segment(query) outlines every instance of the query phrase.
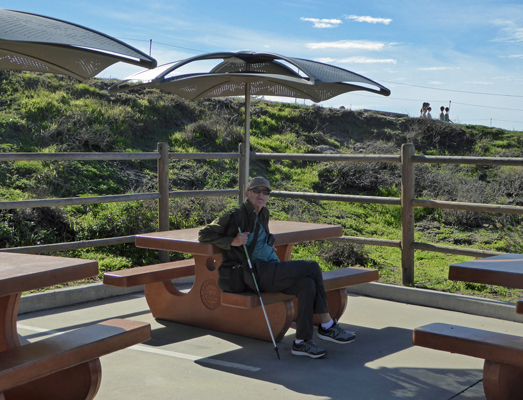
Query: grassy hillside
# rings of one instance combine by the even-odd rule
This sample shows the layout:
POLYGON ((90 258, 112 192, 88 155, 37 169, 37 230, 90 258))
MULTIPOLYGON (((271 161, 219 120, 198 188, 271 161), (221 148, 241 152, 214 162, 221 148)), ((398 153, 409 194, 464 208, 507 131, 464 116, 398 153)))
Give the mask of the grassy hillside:
MULTIPOLYGON (((243 135, 244 105, 241 99, 219 99, 191 102, 154 90, 142 90, 110 96, 106 90, 111 81, 94 79, 81 83, 70 78, 3 71, 0 75, 0 152, 140 152, 155 151, 157 142, 167 142, 175 152, 236 152, 243 135)), ((452 124, 416 118, 395 118, 377 113, 269 102, 259 99, 252 102, 251 149, 257 152, 292 153, 399 154, 402 143, 414 143, 418 155, 444 155, 522 157, 523 133, 478 126, 452 124)), ((36 162, 0 162, 0 200, 7 200, 121 194, 155 191, 156 186, 156 163, 148 161, 36 162)), ((157 213, 155 201, 0 211, 0 248, 119 236, 152 231, 157 228, 157 213)), ((331 163, 276 161, 252 162, 251 175, 265 175, 281 190, 388 196, 399 196, 400 170, 399 165, 382 163, 331 163)), ((437 165, 416 165, 416 197, 421 198, 499 204, 523 205, 523 173, 520 168, 508 167, 437 165)), ((416 241, 521 253, 521 218, 517 216, 416 208, 416 241)), ((269 204, 274 218, 292 220, 335 223, 343 226, 345 235, 400 239, 400 207, 375 205, 271 199, 269 204)), ((400 283, 400 251, 392 248, 333 244, 326 242, 297 245, 292 257, 317 259, 325 269, 356 264, 380 269, 381 282, 400 283)), ((227 160, 209 161, 181 160, 170 163, 170 190, 221 189, 237 187, 237 162, 227 160)), ((449 264, 471 258, 416 251, 416 286, 513 300, 522 294, 497 287, 450 282, 446 279, 449 264)), ((171 200, 170 224, 172 229, 201 226, 235 203, 235 198, 171 200)), ((102 271, 158 262, 156 253, 124 245, 67 252, 68 256, 98 259, 102 271)))

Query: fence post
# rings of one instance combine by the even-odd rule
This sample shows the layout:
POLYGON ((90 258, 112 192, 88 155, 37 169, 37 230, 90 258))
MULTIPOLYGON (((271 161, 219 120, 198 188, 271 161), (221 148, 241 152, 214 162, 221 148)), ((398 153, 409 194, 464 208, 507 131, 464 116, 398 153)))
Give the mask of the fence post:
POLYGON ((239 156, 238 173, 238 186, 239 190, 238 203, 239 205, 243 203, 245 199, 245 193, 247 177, 246 176, 246 158, 245 143, 239 143, 239 152, 240 158, 239 156))
POLYGON ((414 283, 414 250, 413 246, 414 240, 414 208, 413 204, 414 196, 414 164, 411 159, 415 154, 415 148, 413 144, 403 144, 401 151, 402 177, 401 192, 402 222, 402 235, 401 239, 402 261, 402 281, 403 285, 410 285, 414 283))
MULTIPOLYGON (((169 169, 169 148, 167 143, 157 143, 157 150, 160 154, 160 157, 157 162, 158 185, 158 189, 160 196, 158 203, 158 231, 166 231, 170 229, 169 218, 169 175, 168 177, 169 169)), ((159 251, 159 257, 161 262, 170 262, 170 256, 168 251, 159 251)))

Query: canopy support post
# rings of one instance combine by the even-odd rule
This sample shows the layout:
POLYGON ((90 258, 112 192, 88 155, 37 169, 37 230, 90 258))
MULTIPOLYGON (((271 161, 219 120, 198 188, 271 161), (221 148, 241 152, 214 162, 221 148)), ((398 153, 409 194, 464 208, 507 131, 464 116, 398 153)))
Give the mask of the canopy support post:
POLYGON ((245 193, 247 185, 245 175, 245 153, 246 155, 245 147, 245 143, 239 143, 239 152, 240 158, 239 156, 238 175, 238 185, 239 189, 238 204, 240 205, 244 202, 245 198, 245 193))
POLYGON ((245 168, 244 174, 245 182, 245 186, 246 188, 249 180, 250 156, 250 89, 251 85, 250 82, 247 82, 245 88, 245 133, 244 137, 245 153, 245 164, 244 168, 245 168))

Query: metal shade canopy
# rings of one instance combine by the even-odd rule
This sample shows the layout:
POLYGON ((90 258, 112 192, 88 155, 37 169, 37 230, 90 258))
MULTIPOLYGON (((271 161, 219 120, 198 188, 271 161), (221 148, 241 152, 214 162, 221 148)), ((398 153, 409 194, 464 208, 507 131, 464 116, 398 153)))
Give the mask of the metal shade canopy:
POLYGON ((296 58, 292 58, 270 53, 240 52, 236 53, 211 53, 160 66, 153 70, 140 72, 111 87, 110 91, 130 90, 121 86, 124 82, 139 81, 144 83, 131 88, 148 87, 155 87, 178 95, 189 100, 196 100, 209 97, 264 95, 297 98, 320 102, 351 91, 362 90, 386 96, 390 95, 390 90, 367 78, 347 70, 327 64, 296 58), (191 62, 221 59, 224 61, 208 72, 180 75, 168 77, 173 72, 191 62), (247 85, 250 84, 250 90, 246 92, 247 85))
MULTIPOLYGON (((246 52, 228 52, 204 54, 173 63, 160 66, 154 69, 137 73, 110 87, 109 92, 116 92, 139 88, 157 88, 172 93, 189 100, 196 100, 209 97, 245 96, 246 105, 245 128, 246 163, 245 180, 248 181, 249 161, 248 163, 250 127, 250 99, 251 95, 262 96, 275 96, 306 99, 316 102, 324 101, 344 93, 358 90, 389 96, 390 90, 374 81, 353 72, 334 66, 318 62, 297 58, 285 57, 277 54, 246 52), (198 61, 219 60, 223 60, 208 72, 168 76, 178 69, 198 61), (142 84, 126 85, 126 82, 138 81, 142 84)), ((240 182, 242 186, 246 183, 240 182)))
POLYGON ((0 9, 0 69, 11 70, 19 70, 52 73, 72 76, 82 81, 89 78, 93 77, 106 68, 118 62, 123 62, 147 68, 154 68, 157 64, 155 59, 127 44, 109 36, 94 30, 68 22, 44 16, 11 10, 0 9))

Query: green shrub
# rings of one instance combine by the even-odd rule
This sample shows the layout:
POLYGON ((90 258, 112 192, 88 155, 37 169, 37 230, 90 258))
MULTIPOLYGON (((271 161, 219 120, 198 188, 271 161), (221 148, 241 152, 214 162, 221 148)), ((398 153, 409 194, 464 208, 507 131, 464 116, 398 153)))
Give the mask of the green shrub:
POLYGON ((367 250, 361 245, 347 243, 336 243, 326 242, 323 246, 320 255, 329 263, 337 268, 341 268, 355 266, 367 266, 372 263, 368 250, 367 250))
POLYGON ((155 202, 149 201, 135 201, 126 203, 106 203, 81 206, 74 206, 66 208, 74 220, 78 240, 89 240, 132 235, 142 233, 151 232, 157 230, 157 206, 155 202))
POLYGON ((55 243, 71 241, 75 240, 75 232, 66 214, 61 209, 45 207, 41 208, 14 210, 0 210, 0 248, 29 246, 55 243))

